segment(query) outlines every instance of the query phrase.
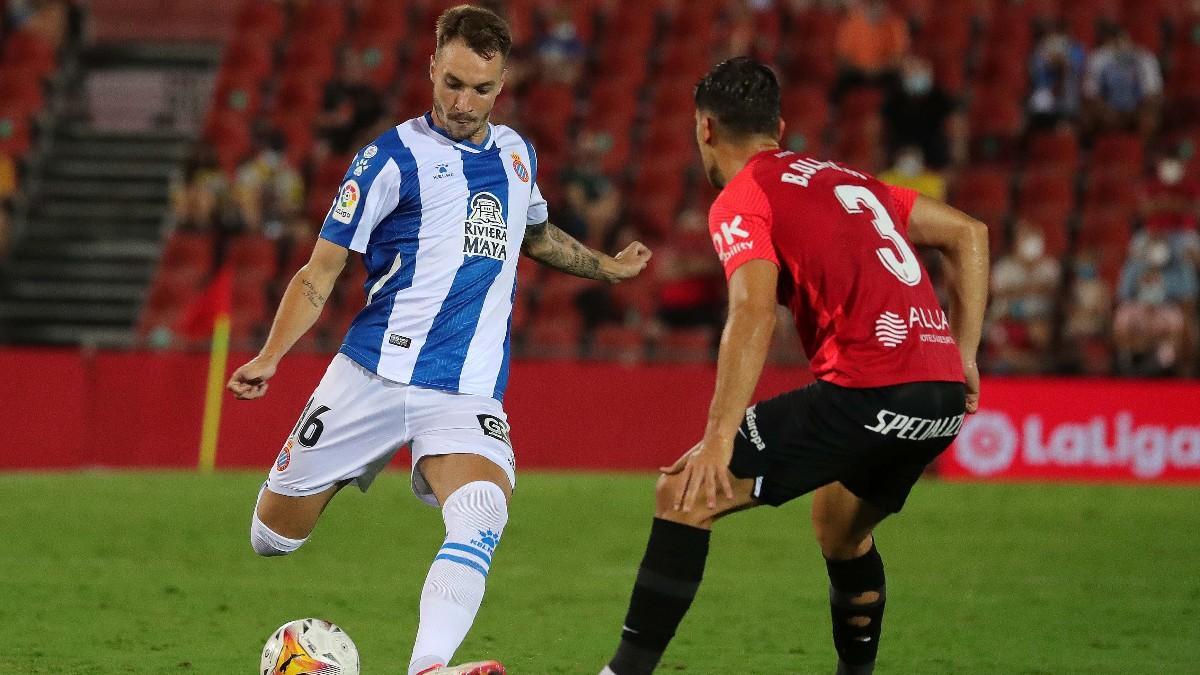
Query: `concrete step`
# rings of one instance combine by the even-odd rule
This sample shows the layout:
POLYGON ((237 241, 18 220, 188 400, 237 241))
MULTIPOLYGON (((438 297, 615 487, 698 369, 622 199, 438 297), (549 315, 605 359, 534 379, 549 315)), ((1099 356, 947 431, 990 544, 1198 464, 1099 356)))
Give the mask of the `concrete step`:
POLYGON ((42 301, 46 303, 71 302, 128 303, 141 304, 146 287, 142 283, 100 282, 95 280, 52 281, 40 280, 16 279, 9 284, 8 297, 13 300, 42 301))
POLYGON ((58 302, 50 304, 40 301, 6 299, 0 302, 0 322, 11 324, 16 322, 76 324, 81 326, 88 325, 131 326, 136 319, 140 306, 135 303, 65 302, 58 302))
POLYGON ((107 261, 114 262, 118 260, 145 262, 157 259, 160 251, 160 242, 138 239, 127 239, 90 242, 42 240, 24 242, 17 253, 21 260, 30 261, 34 259, 62 260, 68 258, 81 259, 89 261, 107 261))
POLYGON ((108 221, 67 221, 39 221, 30 223, 25 233, 27 240, 49 239, 56 240, 72 239, 81 240, 135 239, 160 240, 162 223, 152 221, 130 222, 108 221))
POLYGON ((148 283, 155 270, 155 262, 135 263, 127 261, 111 262, 88 260, 81 261, 49 260, 21 261, 17 260, 10 263, 8 273, 9 278, 39 281, 65 281, 111 283, 135 283, 144 285, 148 283))
POLYGON ((38 194, 41 199, 76 200, 84 200, 96 202, 133 201, 146 203, 165 204, 170 196, 166 178, 145 180, 102 181, 79 179, 53 179, 43 181, 38 194))
POLYGON ((161 203, 147 202, 112 203, 99 203, 91 201, 67 200, 54 199, 41 201, 32 207, 34 218, 89 220, 120 220, 125 219, 152 220, 156 219, 161 222, 167 212, 167 206, 165 196, 161 203))
POLYGON ((189 142, 172 142, 141 139, 117 140, 110 139, 100 140, 79 140, 59 139, 53 151, 53 159, 92 161, 118 160, 127 161, 145 160, 152 161, 172 161, 181 162, 189 154, 189 142))
POLYGON ((181 164, 173 160, 109 160, 103 161, 68 159, 50 159, 43 169, 46 179, 61 178, 84 179, 93 179, 107 181, 145 180, 152 179, 167 180, 175 172, 181 170, 181 164))

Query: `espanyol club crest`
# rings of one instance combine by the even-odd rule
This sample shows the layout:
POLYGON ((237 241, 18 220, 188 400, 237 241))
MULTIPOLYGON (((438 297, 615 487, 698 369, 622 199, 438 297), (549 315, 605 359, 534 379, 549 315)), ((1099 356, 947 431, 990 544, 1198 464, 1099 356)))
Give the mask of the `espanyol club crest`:
POLYGON ((289 440, 281 450, 276 461, 276 469, 279 471, 284 471, 290 464, 291 456, 290 452, 292 445, 290 438, 289 440))
POLYGON ((515 152, 511 154, 513 169, 519 179, 523 182, 528 183, 530 179, 530 175, 519 154, 515 152))

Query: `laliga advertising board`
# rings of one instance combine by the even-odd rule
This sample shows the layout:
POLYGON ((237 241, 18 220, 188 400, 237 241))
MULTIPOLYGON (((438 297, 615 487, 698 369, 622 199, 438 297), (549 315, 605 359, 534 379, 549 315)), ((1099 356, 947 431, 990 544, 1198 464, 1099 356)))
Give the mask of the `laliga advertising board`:
POLYGON ((989 379, 983 383, 981 410, 965 420, 956 442, 938 460, 939 475, 949 479, 1084 480, 1156 482, 1200 482, 1200 386, 1193 382, 1066 379, 989 379))

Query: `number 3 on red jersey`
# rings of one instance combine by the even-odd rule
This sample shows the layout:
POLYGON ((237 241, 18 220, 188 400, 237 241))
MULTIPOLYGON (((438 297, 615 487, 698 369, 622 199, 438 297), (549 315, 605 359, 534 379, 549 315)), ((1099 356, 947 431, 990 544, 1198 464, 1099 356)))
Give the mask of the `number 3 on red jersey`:
POLYGON ((879 259, 886 269, 908 286, 916 286, 922 279, 921 267, 912 249, 897 230, 893 220, 875 194, 862 185, 839 185, 834 188, 835 195, 848 213, 855 214, 862 213, 864 205, 873 215, 872 223, 880 236, 893 244, 896 248, 882 247, 875 249, 879 259))

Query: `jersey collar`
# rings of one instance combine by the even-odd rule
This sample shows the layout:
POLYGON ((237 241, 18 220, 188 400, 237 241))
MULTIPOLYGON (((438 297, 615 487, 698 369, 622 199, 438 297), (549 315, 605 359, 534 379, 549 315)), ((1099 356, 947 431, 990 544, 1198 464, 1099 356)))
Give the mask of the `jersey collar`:
POLYGON ((437 126, 434 121, 430 112, 426 112, 423 118, 426 124, 431 131, 442 137, 461 149, 476 153, 484 152, 492 147, 494 138, 493 126, 490 122, 488 125, 488 132, 482 144, 477 144, 473 143, 468 140, 458 140, 453 138, 443 129, 437 126))

